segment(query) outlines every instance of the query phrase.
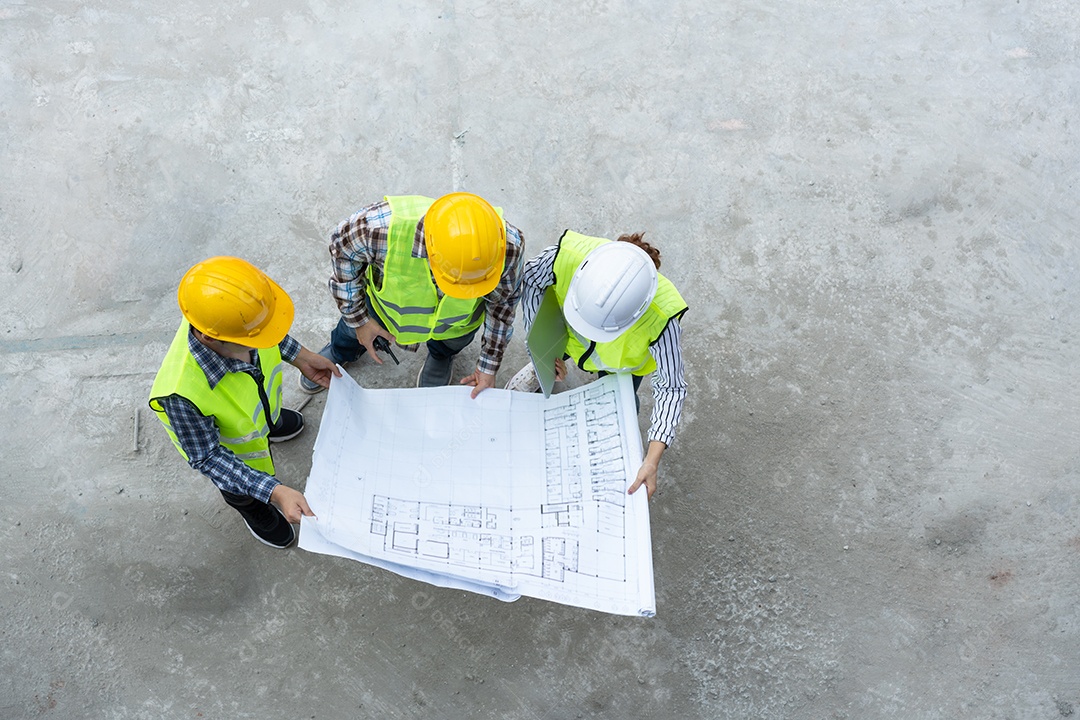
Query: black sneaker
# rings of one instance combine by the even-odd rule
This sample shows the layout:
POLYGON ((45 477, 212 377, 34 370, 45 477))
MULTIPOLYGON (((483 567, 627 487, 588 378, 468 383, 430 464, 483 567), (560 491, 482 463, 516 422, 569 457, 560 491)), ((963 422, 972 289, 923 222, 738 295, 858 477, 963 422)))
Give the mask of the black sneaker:
POLYGON ((417 388, 449 386, 452 377, 453 357, 438 360, 429 353, 417 377, 417 388))
POLYGON ((282 408, 278 423, 270 430, 268 438, 269 442, 281 442, 289 440, 295 437, 301 433, 304 427, 304 419, 301 413, 287 408, 282 408))
POLYGON ((292 526, 281 512, 274 505, 257 502, 243 508, 238 508, 251 534, 263 544, 280 549, 285 549, 291 546, 296 540, 296 535, 292 526))

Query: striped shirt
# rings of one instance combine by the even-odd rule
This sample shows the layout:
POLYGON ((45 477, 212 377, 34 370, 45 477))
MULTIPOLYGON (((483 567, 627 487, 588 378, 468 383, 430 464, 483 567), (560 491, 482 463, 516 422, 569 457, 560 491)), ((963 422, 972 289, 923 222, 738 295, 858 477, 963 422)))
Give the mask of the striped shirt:
MULTIPOLYGON (((673 442, 687 392, 681 343, 681 330, 678 319, 672 318, 649 350, 657 365, 656 373, 653 379, 653 394, 654 400, 648 437, 650 441, 659 441, 669 446, 673 442)), ((534 320, 546 288, 555 284, 554 266, 558 245, 546 247, 539 255, 525 262, 522 278, 522 319, 527 332, 534 320)))
MULTIPOLYGON (((235 456, 231 451, 220 444, 220 432, 212 416, 206 416, 189 400, 177 394, 159 400, 191 467, 206 476, 220 489, 233 494, 246 495, 266 503, 279 482, 269 474, 252 468, 235 456)), ((252 350, 252 363, 221 356, 204 345, 189 331, 188 347, 212 389, 230 372, 258 373, 256 350, 252 350)), ((282 358, 290 362, 295 359, 301 348, 300 343, 287 335, 279 345, 282 358)))
MULTIPOLYGON (((376 282, 381 282, 381 274, 387 251, 388 234, 392 213, 389 204, 383 201, 364 208, 339 225, 332 235, 329 248, 333 267, 329 288, 347 325, 354 328, 364 325, 369 318, 366 300, 366 272, 369 266, 374 266, 376 282)), ((519 229, 506 222, 506 257, 503 273, 496 288, 484 297, 486 314, 477 369, 494 375, 500 366, 506 347, 512 335, 516 305, 521 295, 520 279, 523 261, 523 237, 519 229)), ((427 258, 422 219, 416 229, 412 251, 413 258, 427 258)))

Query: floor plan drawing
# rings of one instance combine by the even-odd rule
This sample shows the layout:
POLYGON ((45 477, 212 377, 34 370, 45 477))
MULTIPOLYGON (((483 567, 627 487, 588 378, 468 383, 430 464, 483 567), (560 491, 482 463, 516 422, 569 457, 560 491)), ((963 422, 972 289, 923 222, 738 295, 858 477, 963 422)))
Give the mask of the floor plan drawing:
POLYGON ((498 517, 506 512, 477 506, 452 506, 380 496, 374 496, 372 504, 372 534, 383 537, 383 550, 438 561, 445 561, 449 566, 498 568, 508 571, 513 568, 511 536, 500 529, 498 517))
POLYGON ((641 462, 641 443, 630 379, 613 375, 547 399, 540 395, 489 389, 473 400, 466 388, 366 390, 345 376, 333 379, 305 493, 318 519, 303 519, 300 548, 353 558, 434 584, 468 589, 506 599, 526 595, 613 613, 651 616, 655 611, 646 493, 626 494, 641 462))

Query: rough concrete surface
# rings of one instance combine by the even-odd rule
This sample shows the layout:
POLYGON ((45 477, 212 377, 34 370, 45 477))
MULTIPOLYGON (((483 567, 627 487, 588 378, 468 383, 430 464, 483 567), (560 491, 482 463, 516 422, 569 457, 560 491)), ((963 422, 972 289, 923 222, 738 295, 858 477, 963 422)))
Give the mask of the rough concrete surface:
MULTIPOLYGON (((4 500, 0 610, 0 718, 110 718, 1064 718, 1080 713, 1080 384, 1078 375, 1080 178, 1080 6, 1068 0, 806 0, 517 2, 276 2, 0 0, 0 486, 4 500), (464 188, 489 197, 524 231, 530 256, 570 228, 601 236, 642 229, 663 251, 663 269, 692 305, 683 325, 691 391, 678 440, 665 457, 652 512, 658 612, 654 620, 611 616, 526 598, 511 604, 416 583, 354 562, 258 545, 208 482, 185 466, 144 404, 149 384, 179 319, 174 288, 188 266, 213 254, 238 254, 265 268, 297 301, 296 337, 318 350, 336 317, 327 289, 329 230, 384 193, 438 194, 464 188)), ((308 430, 275 451, 283 480, 302 488, 324 402, 307 405, 308 430)), ((411 384, 422 353, 397 368, 357 362, 349 371, 368 387, 411 384)), ((526 357, 519 333, 499 376, 505 381, 526 357)), ((302 400, 290 368, 286 402, 302 400)))

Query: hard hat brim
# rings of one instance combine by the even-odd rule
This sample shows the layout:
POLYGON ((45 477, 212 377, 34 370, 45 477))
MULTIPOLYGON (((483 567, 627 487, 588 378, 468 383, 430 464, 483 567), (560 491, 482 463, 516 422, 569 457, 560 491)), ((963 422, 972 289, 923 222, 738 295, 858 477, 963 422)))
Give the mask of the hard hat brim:
POLYGON ((491 276, 475 283, 461 284, 451 282, 442 274, 434 271, 432 275, 439 289, 447 296, 459 299, 473 299, 482 297, 493 291, 498 285, 501 275, 501 266, 492 272, 491 276))
POLYGON ((614 331, 596 327, 585 320, 573 305, 572 301, 567 297, 562 308, 564 317, 568 325, 581 336, 591 341, 599 343, 610 342, 618 338, 630 328, 632 324, 620 330, 614 331))

